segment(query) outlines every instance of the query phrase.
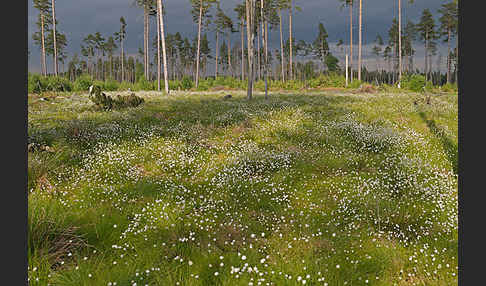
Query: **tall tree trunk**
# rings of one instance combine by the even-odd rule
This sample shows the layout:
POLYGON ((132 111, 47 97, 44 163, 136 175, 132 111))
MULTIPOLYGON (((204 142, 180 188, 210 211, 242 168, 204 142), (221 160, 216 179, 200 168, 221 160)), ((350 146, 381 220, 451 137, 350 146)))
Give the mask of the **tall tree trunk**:
POLYGON ((229 72, 230 76, 233 76, 233 72, 231 60, 231 40, 230 38, 231 34, 231 30, 229 30, 228 33, 228 64, 229 72))
POLYGON ((114 56, 110 55, 110 79, 113 79, 113 57, 114 56))
POLYGON ((219 77, 218 76, 218 67, 219 61, 218 63, 219 49, 219 33, 220 32, 216 31, 216 46, 215 53, 216 51, 215 62, 215 78, 219 77))
POLYGON ((146 49, 147 67, 147 76, 148 80, 151 80, 151 76, 150 61, 150 40, 150 18, 148 8, 147 9, 147 37, 146 41, 147 41, 146 49))
POLYGON ((41 54, 40 61, 41 59, 40 65, 41 63, 41 72, 43 76, 44 74, 44 70, 42 58, 42 56, 41 54))
POLYGON ((161 66, 160 47, 160 28, 159 30, 160 24, 160 19, 158 15, 158 9, 157 11, 157 53, 157 81, 158 91, 162 90, 161 89, 161 66))
POLYGON ((426 82, 428 79, 428 31, 426 31, 425 44, 425 74, 426 82))
POLYGON ((196 62, 196 88, 198 87, 199 81, 199 71, 200 53, 200 46, 201 36, 202 20, 203 4, 203 0, 200 0, 199 22, 198 25, 198 38, 196 62))
POLYGON ((257 63, 256 61, 257 67, 257 77, 258 81, 261 80, 261 55, 260 38, 260 31, 258 25, 256 30, 257 36, 257 49, 256 53, 257 57, 257 63))
POLYGON ((148 16, 146 3, 144 3, 144 26, 144 46, 143 50, 144 56, 144 75, 145 79, 148 79, 148 75, 147 72, 148 68, 147 51, 147 39, 148 35, 147 28, 147 20, 148 16))
POLYGON ((282 20, 281 9, 279 9, 279 20, 280 34, 280 38, 281 56, 281 71, 282 81, 285 82, 285 76, 284 51, 283 41, 282 26, 282 20))
POLYGON ((55 7, 55 0, 52 0, 52 9, 53 27, 53 36, 54 54, 54 72, 55 76, 58 76, 58 64, 57 45, 56 40, 57 36, 56 31, 56 26, 55 7))
POLYGON ((247 30, 247 34, 248 56, 248 78, 247 97, 250 101, 252 99, 253 83, 254 72, 253 71, 253 61, 254 53, 253 49, 254 39, 254 32, 253 28, 254 24, 254 16, 255 0, 246 0, 246 8, 247 30))
POLYGON ((353 23, 352 25, 353 19, 353 6, 352 1, 349 5, 350 13, 350 62, 350 82, 354 81, 353 80, 353 23))
POLYGON ((455 56, 455 59, 456 63, 454 69, 454 81, 457 85, 458 83, 458 60, 459 62, 458 55, 459 50, 458 47, 458 43, 459 41, 457 33, 456 35, 456 51, 454 52, 455 56))
POLYGON ((450 45, 451 31, 452 30, 448 29, 448 41, 447 39, 448 45, 447 63, 447 83, 450 83, 451 75, 450 77, 451 72, 451 68, 450 53, 450 45))
POLYGON ((376 69, 378 73, 379 70, 379 58, 377 54, 376 61, 376 69))
POLYGON ((243 81, 245 77, 244 75, 245 67, 244 69, 245 64, 244 57, 244 20, 242 16, 241 23, 241 28, 240 26, 241 32, 241 80, 243 81))
POLYGON ((169 84, 168 80, 167 63, 167 57, 165 39, 164 26, 162 8, 162 0, 157 0, 158 6, 159 17, 161 34, 162 44, 163 59, 164 69, 164 78, 165 90, 166 94, 169 94, 169 84))
POLYGON ((45 44, 44 27, 44 15, 41 11, 41 35, 42 53, 42 58, 41 56, 42 64, 42 72, 44 76, 47 76, 46 56, 45 44))
POLYGON ((267 61, 266 42, 267 42, 265 30, 265 25, 266 21, 264 13, 264 0, 261 0, 261 18, 262 26, 261 24, 262 32, 262 45, 264 50, 263 65, 263 69, 265 84, 265 99, 268 99, 268 89, 267 70, 267 61))
POLYGON ((358 81, 361 81, 361 67, 362 61, 361 63, 362 49, 362 0, 360 0, 359 5, 359 42, 358 61, 358 81))
POLYGON ((125 81, 124 64, 124 53, 123 44, 123 40, 120 41, 121 45, 121 56, 120 60, 121 64, 121 80, 122 82, 125 81))
POLYGON ((402 50, 401 45, 402 47, 401 40, 401 0, 398 0, 398 12, 399 16, 398 27, 398 51, 399 69, 399 78, 398 76, 399 85, 400 85, 402 74, 402 50))
MULTIPOLYGON (((269 40, 268 33, 268 19, 266 19, 265 22, 265 52, 266 64, 268 64, 268 45, 269 41, 268 38, 269 40)), ((267 68, 268 70, 268 67, 267 68)))
POLYGON ((289 47, 290 45, 289 54, 289 65, 290 63, 289 69, 290 79, 294 80, 293 71, 293 47, 292 28, 292 21, 293 7, 292 0, 290 0, 289 15, 289 47))
POLYGON ((413 56, 412 51, 410 51, 410 55, 411 55, 409 59, 410 63, 409 61, 410 69, 411 73, 415 72, 414 71, 413 56))

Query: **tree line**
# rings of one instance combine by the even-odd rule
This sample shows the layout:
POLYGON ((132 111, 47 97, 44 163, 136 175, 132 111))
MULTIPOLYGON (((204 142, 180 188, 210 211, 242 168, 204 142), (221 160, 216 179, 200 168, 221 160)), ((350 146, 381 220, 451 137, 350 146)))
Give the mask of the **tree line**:
MULTIPOLYGON (((143 49, 139 47, 138 56, 126 56, 124 45, 127 35, 127 24, 124 17, 119 18, 120 28, 111 35, 105 36, 98 32, 85 36, 80 47, 80 55, 74 54, 68 63, 66 50, 67 42, 66 35, 56 30, 55 0, 33 0, 35 8, 39 11, 37 24, 38 30, 32 36, 41 53, 41 75, 47 75, 46 56, 52 56, 54 75, 59 76, 59 63, 63 64, 61 72, 73 81, 82 74, 89 74, 97 80, 111 80, 135 82, 140 80, 157 81, 160 91, 163 74, 165 90, 168 94, 168 80, 180 80, 187 77, 194 81, 197 88, 201 77, 214 76, 227 76, 248 80, 248 95, 250 99, 254 80, 265 80, 265 87, 269 78, 282 81, 307 78, 327 72, 344 72, 339 58, 332 54, 327 39, 329 35, 323 24, 318 23, 316 39, 308 43, 303 40, 296 40, 293 36, 292 18, 295 11, 303 11, 295 0, 245 0, 233 7, 234 18, 223 11, 218 0, 190 0, 192 18, 197 27, 197 35, 192 39, 183 36, 178 32, 173 34, 164 32, 164 22, 165 8, 162 0, 136 0, 132 3, 143 9, 144 21, 143 49), (269 31, 279 31, 280 46, 272 52, 269 48, 269 31), (283 11, 288 13, 288 38, 283 35, 283 11), (151 19, 155 19, 157 35, 150 44, 151 19), (234 33, 240 33, 240 43, 230 43, 234 33), (215 47, 213 52, 210 47, 212 39, 209 35, 214 35, 215 47), (208 70, 209 63, 214 63, 214 70, 208 70), (65 71, 65 63, 69 66, 65 71)), ((403 73, 422 73, 429 80, 442 81, 440 72, 434 72, 432 68, 432 57, 437 55, 437 41, 442 40, 448 46, 446 83, 454 82, 457 77, 457 46, 458 0, 442 4, 438 11, 440 17, 437 24, 429 9, 424 10, 418 23, 408 20, 403 30, 401 16, 401 0, 398 0, 398 20, 394 18, 388 31, 388 42, 386 46, 381 35, 377 35, 372 52, 376 58, 375 72, 370 72, 362 65, 362 17, 363 1, 359 0, 358 65, 354 72, 353 37, 353 14, 354 0, 337 0, 349 9, 349 40, 345 50, 350 57, 349 71, 351 82, 355 77, 359 81, 370 81, 370 75, 375 75, 375 81, 396 83, 400 81, 403 73), (414 65, 414 44, 418 41, 423 43, 425 52, 425 69, 421 72, 414 65), (450 47, 455 37, 456 47, 450 47)), ((336 47, 343 52, 344 41, 340 39, 336 47)), ((437 58, 440 65, 442 55, 437 58)))

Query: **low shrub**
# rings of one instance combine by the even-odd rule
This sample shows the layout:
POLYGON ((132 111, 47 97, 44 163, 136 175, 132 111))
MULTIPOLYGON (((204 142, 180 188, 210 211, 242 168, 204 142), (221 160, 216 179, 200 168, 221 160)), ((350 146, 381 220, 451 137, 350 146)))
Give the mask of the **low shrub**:
POLYGON ((144 99, 135 95, 135 93, 131 93, 130 95, 126 96, 116 95, 115 101, 114 99, 113 101, 114 107, 117 108, 132 107, 136 107, 143 103, 144 99))
POLYGON ((117 90, 120 91, 124 91, 129 89, 132 90, 136 90, 134 86, 135 85, 131 83, 126 81, 124 81, 120 83, 119 82, 117 90))
POLYGON ((211 81, 207 80, 202 80, 204 81, 200 81, 197 89, 199 91, 205 91, 209 90, 209 89, 211 85, 211 81))
POLYGON ((362 81, 358 80, 354 80, 348 84, 348 88, 356 89, 361 87, 363 83, 362 81))
POLYGON ((316 78, 310 79, 307 83, 309 88, 317 88, 336 87, 345 87, 345 78, 344 76, 340 76, 336 74, 330 74, 328 75, 322 75, 316 78))
POLYGON ((48 80, 47 85, 47 91, 62 92, 67 92, 72 91, 73 85, 72 87, 72 83, 66 78, 53 76, 51 77, 47 77, 48 80))
POLYGON ((136 107, 143 103, 144 99, 135 95, 135 93, 131 93, 130 95, 126 96, 116 95, 115 99, 103 93, 101 88, 99 85, 95 85, 91 91, 89 96, 91 101, 98 107, 104 110, 110 110, 114 108, 119 109, 127 107, 136 107))
POLYGON ((457 84, 453 83, 447 83, 441 87, 441 90, 444 92, 457 92, 458 90, 457 84))
POLYGON ((423 87, 426 85, 426 81, 424 76, 416 74, 412 75, 406 75, 402 78, 401 83, 401 87, 415 92, 419 92, 423 91, 423 87))
POLYGON ((142 90, 147 91, 156 90, 157 86, 157 84, 153 82, 149 81, 143 77, 139 79, 139 81, 135 83, 135 89, 138 90, 142 90))
POLYGON ((39 74, 29 74, 28 77, 28 92, 30 93, 34 93, 38 94, 47 90, 48 80, 47 78, 42 76, 39 74))
POLYGON ((105 81, 103 85, 103 89, 109 91, 114 91, 118 90, 119 84, 117 81, 110 79, 112 80, 109 80, 105 81))
POLYGON ((436 91, 437 87, 435 87, 431 81, 427 81, 425 84, 425 91, 429 92, 433 92, 436 91))
POLYGON ((93 79, 88 75, 82 75, 75 80, 74 85, 74 91, 88 91, 89 88, 92 84, 93 86, 93 79))
POLYGON ((62 77, 58 77, 52 76, 45 77, 39 74, 28 74, 28 93, 35 93, 39 94, 43 92, 49 91, 58 92, 68 92, 73 90, 73 84, 67 79, 62 77))
POLYGON ((181 80, 180 85, 181 89, 184 90, 188 90, 192 88, 193 86, 193 82, 190 77, 185 77, 181 80))

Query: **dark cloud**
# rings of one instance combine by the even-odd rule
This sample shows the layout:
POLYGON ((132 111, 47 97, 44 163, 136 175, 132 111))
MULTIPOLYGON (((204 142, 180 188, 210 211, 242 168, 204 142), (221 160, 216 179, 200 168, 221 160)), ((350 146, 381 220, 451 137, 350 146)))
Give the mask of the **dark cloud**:
MULTIPOLYGON (((135 6, 132 0, 90 0, 72 1, 57 1, 56 12, 59 22, 58 29, 67 35, 68 41, 68 55, 79 53, 81 41, 87 34, 100 31, 106 38, 119 29, 119 17, 124 16, 127 21, 127 36, 126 49, 128 53, 135 54, 143 44, 143 10, 135 6)), ((294 0, 296 5, 302 8, 302 12, 296 11, 293 23, 295 39, 300 40, 312 41, 315 37, 318 23, 323 22, 329 34, 329 42, 336 42, 342 38, 347 45, 349 36, 349 10, 341 7, 341 3, 337 0, 294 0)), ((377 34, 381 34, 385 39, 393 17, 397 15, 397 0, 365 0, 363 4, 363 43, 369 45, 375 38, 377 34)), ((192 22, 190 0, 165 0, 167 11, 165 19, 168 33, 181 32, 183 36, 194 38, 198 30, 196 24, 192 22)), ((417 22, 420 17, 422 9, 429 8, 438 20, 437 10, 446 0, 420 0, 410 5, 407 0, 402 0, 403 10, 403 24, 408 19, 417 22)), ((29 71, 39 71, 40 61, 39 48, 34 46, 32 39, 32 34, 36 29, 37 12, 30 1, 28 16, 29 50, 31 50, 31 56, 29 62, 29 71)), ((235 18, 236 14, 232 9, 242 0, 221 0, 221 6, 225 12, 235 18)), ((356 46, 358 31, 358 5, 355 5, 355 11, 353 20, 356 46)), ((275 48, 279 47, 278 29, 270 34, 271 45, 275 48)), ((288 14, 284 12, 284 36, 288 38, 288 14)), ((421 55, 420 43, 416 43, 417 49, 417 58, 421 55)), ((151 35, 155 36, 155 24, 151 25, 151 35)), ((239 42, 239 34, 234 34, 235 43, 239 42)), ((52 64, 48 58, 49 69, 52 69, 52 64)), ((369 54, 369 49, 364 52, 369 54)), ((211 34, 210 39, 215 38, 211 34)), ((441 47, 441 53, 445 47, 441 47)))

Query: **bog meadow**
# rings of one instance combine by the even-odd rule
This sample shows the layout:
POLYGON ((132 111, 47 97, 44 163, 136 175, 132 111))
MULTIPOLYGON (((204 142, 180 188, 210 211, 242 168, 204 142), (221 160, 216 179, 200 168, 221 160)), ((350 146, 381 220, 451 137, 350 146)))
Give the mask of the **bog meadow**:
POLYGON ((193 17, 190 39, 171 29, 171 1, 154 0, 126 1, 143 20, 143 35, 139 55, 127 50, 129 15, 112 20, 117 28, 110 36, 97 32, 84 37, 79 52, 69 56, 68 38, 63 32, 63 11, 55 0, 32 0, 37 29, 31 33, 40 61, 39 71, 28 73, 28 285, 398 285, 458 285, 458 114, 457 67, 457 1, 440 1, 435 10, 423 9, 415 22, 401 18, 405 3, 409 8, 421 3, 397 0, 396 18, 389 25, 386 37, 377 36, 369 53, 363 53, 362 34, 367 27, 361 23, 374 12, 368 1, 333 0, 341 8, 334 12, 355 19, 355 37, 352 25, 346 26, 347 35, 335 45, 323 23, 307 22, 312 41, 300 40, 303 36, 292 32, 292 16, 305 14, 312 0, 247 0, 243 1, 189 0, 178 3, 193 17), (431 59, 444 60, 443 69, 436 69, 431 59), (436 53, 441 49, 449 53, 442 59, 436 53), (421 45, 424 59, 414 54, 421 45), (52 63, 52 71, 48 71, 47 57, 52 63))

